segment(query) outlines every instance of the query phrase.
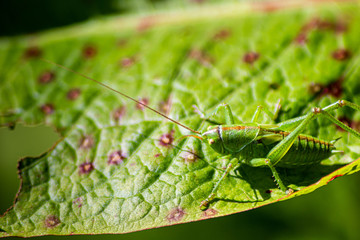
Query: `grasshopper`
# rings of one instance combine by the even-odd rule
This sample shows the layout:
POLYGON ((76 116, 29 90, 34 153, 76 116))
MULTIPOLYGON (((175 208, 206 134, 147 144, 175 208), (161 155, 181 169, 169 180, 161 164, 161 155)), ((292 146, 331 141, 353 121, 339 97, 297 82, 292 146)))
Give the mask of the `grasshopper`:
MULTIPOLYGON (((253 167, 268 167, 271 171, 274 178, 278 186, 284 193, 289 194, 293 192, 293 190, 285 186, 275 167, 292 168, 300 166, 317 164, 335 154, 343 151, 336 150, 334 144, 338 139, 329 142, 307 135, 301 134, 308 124, 319 116, 323 116, 338 126, 360 139, 360 133, 346 125, 329 113, 345 106, 360 111, 360 105, 344 100, 340 100, 323 108, 315 107, 306 115, 275 124, 257 124, 259 115, 263 112, 271 117, 272 113, 262 106, 258 106, 250 123, 235 123, 231 109, 228 104, 222 104, 217 107, 213 113, 208 116, 197 110, 201 118, 215 124, 208 127, 206 131, 201 132, 192 129, 156 110, 139 101, 92 78, 61 65, 45 59, 41 60, 53 64, 97 83, 106 88, 119 94, 156 113, 193 133, 193 135, 186 135, 181 138, 190 137, 194 137, 209 145, 215 151, 221 154, 223 159, 228 161, 228 163, 224 172, 220 178, 215 184, 211 192, 207 198, 200 203, 200 210, 206 210, 211 202, 215 197, 220 185, 232 169, 236 168, 241 164, 246 164, 253 167), (220 113, 224 113, 225 124, 218 123, 211 118, 220 113)), ((276 116, 277 112, 273 114, 276 116)))

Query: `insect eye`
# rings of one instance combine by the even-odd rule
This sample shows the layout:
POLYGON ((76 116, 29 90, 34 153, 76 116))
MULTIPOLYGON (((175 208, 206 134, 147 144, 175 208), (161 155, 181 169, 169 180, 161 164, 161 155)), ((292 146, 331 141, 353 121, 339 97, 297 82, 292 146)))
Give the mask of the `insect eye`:
POLYGON ((216 142, 215 141, 214 139, 213 139, 209 139, 208 141, 210 145, 216 142))

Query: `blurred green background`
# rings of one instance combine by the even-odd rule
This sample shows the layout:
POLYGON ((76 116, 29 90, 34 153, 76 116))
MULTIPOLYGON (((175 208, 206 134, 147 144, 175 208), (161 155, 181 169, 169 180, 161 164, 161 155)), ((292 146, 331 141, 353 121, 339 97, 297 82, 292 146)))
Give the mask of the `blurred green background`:
MULTIPOLYGON (((358 184, 360 180, 360 173, 334 180, 328 186, 308 195, 288 201, 275 204, 250 211, 230 216, 191 223, 121 235, 85 236, 71 236, 71 239, 210 239, 228 238, 251 239, 360 239, 360 231, 359 227, 360 217, 360 196, 358 184)), ((94 18, 100 18, 108 14, 128 14, 136 12, 138 14, 159 9, 182 7, 197 7, 204 4, 216 4, 222 0, 212 1, 188 0, 180 1, 152 0, 123 1, 119 0, 98 1, 94 0, 62 1, 43 1, 39 0, 31 1, 20 0, 16 1, 10 1, 0 0, 0 35, 5 36, 31 33, 94 18)), ((17 160, 25 156, 36 156, 47 150, 60 138, 50 127, 42 126, 28 127, 19 125, 13 130, 0 128, 0 169, 1 193, 0 212, 4 213, 11 205, 19 186, 19 182, 16 171, 17 160)), ((59 239, 64 237, 47 236, 40 239, 59 239)))

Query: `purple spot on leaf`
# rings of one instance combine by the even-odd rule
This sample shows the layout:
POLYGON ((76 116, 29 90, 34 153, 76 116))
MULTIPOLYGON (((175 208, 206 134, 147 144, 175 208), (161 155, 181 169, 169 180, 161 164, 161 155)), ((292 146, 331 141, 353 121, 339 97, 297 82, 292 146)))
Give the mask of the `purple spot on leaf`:
POLYGON ((140 110, 144 110, 145 107, 141 104, 147 105, 149 104, 149 99, 147 98, 142 98, 138 100, 140 101, 138 102, 142 103, 142 104, 137 103, 136 106, 136 108, 140 110))
POLYGON ((197 49, 193 49, 189 52, 188 57, 191 59, 193 59, 197 61, 204 66, 208 67, 209 66, 210 66, 213 61, 213 60, 208 54, 201 50, 197 49))
POLYGON ((89 173, 93 170, 94 170, 94 166, 93 163, 89 162, 86 162, 82 164, 79 167, 79 173, 80 175, 84 174, 88 174, 89 173))
POLYGON ((323 20, 319 18, 314 18, 312 19, 302 27, 301 32, 308 32, 312 30, 329 30, 334 29, 334 23, 329 21, 323 20))
POLYGON ((122 118, 125 114, 126 113, 126 109, 125 106, 121 106, 121 107, 116 108, 112 113, 113 120, 119 124, 122 118))
POLYGON ((185 214, 186 214, 184 210, 184 209, 180 208, 182 207, 178 207, 176 208, 171 210, 167 216, 166 219, 167 219, 169 223, 177 222, 181 221, 185 214))
POLYGON ((46 227, 49 228, 53 228, 59 225, 60 223, 60 221, 58 217, 54 215, 52 215, 48 216, 45 220, 45 222, 44 222, 46 227))
POLYGON ((260 55, 259 53, 255 52, 247 52, 243 57, 243 62, 244 62, 248 64, 252 64, 259 59, 260 55))
POLYGON ((118 151, 116 151, 112 153, 108 156, 108 164, 111 165, 118 165, 122 163, 127 156, 120 150, 118 151))
POLYGON ((342 95, 343 91, 343 86, 342 86, 344 79, 344 77, 340 77, 335 81, 324 86, 324 85, 317 83, 312 83, 309 88, 309 91, 314 94, 319 94, 320 97, 326 95, 330 95, 335 97, 338 98, 342 95))
POLYGON ((306 44, 307 40, 308 42, 307 36, 308 35, 304 33, 300 33, 300 35, 299 33, 295 39, 295 43, 300 44, 298 45, 302 45, 306 44))
POLYGON ((320 18, 313 18, 302 27, 299 34, 298 35, 295 39, 295 42, 301 45, 305 44, 307 42, 308 38, 308 34, 312 31, 332 31, 336 33, 336 34, 340 34, 346 31, 347 31, 347 26, 345 22, 341 20, 335 21, 324 20, 320 18))
POLYGON ((81 94, 81 90, 78 88, 72 88, 74 89, 70 89, 67 94, 67 98, 68 100, 72 100, 72 101, 77 99, 80 95, 81 94))
POLYGON ((140 32, 142 32, 147 30, 151 28, 155 25, 156 21, 156 18, 153 16, 150 16, 146 17, 140 20, 139 25, 138 23, 137 30, 140 32))
POLYGON ((80 197, 76 198, 73 202, 73 204, 79 208, 81 208, 83 205, 83 199, 80 197))
POLYGON ((231 34, 231 32, 230 31, 226 29, 223 29, 221 30, 216 33, 215 34, 213 37, 214 40, 224 40, 228 38, 231 34))
POLYGON ((218 213, 219 212, 214 209, 210 209, 210 208, 208 209, 207 210, 203 212, 203 216, 204 218, 208 218, 216 216, 218 213))
POLYGON ((335 25, 335 33, 340 34, 345 32, 349 29, 348 28, 347 24, 343 21, 340 20, 336 22, 335 25))
POLYGON ((133 57, 127 57, 123 58, 120 62, 121 67, 126 68, 128 68, 132 66, 135 62, 135 58, 133 57))
POLYGON ((36 58, 41 57, 42 53, 42 51, 39 47, 35 46, 34 46, 27 48, 24 53, 24 58, 28 59, 32 58, 36 58))
POLYGON ((46 115, 49 115, 53 113, 55 108, 54 109, 54 105, 50 103, 48 103, 43 105, 40 107, 40 108, 42 112, 46 115))
POLYGON ((96 56, 97 52, 97 50, 95 46, 91 45, 88 45, 84 47, 82 53, 83 57, 87 59, 90 59, 96 56))
POLYGON ((345 49, 339 49, 335 50, 332 54, 332 56, 335 60, 342 61, 348 60, 351 56, 351 52, 349 50, 345 49))
POLYGON ((89 149, 93 147, 94 145, 94 139, 90 136, 85 136, 81 138, 79 146, 82 149, 89 149))
POLYGON ((174 130, 171 131, 171 132, 161 135, 160 140, 159 138, 159 143, 161 146, 170 147, 172 146, 172 142, 174 141, 174 130))
POLYGON ((54 79, 55 75, 54 73, 50 71, 47 71, 43 73, 39 76, 38 81, 41 84, 46 84, 52 82, 54 79))
POLYGON ((170 99, 166 99, 168 100, 162 101, 159 103, 159 111, 165 114, 168 114, 170 110, 171 106, 171 102, 170 99))
POLYGON ((321 95, 331 95, 337 98, 339 98, 342 94, 343 90, 343 86, 344 77, 341 77, 336 80, 336 81, 329 84, 323 88, 321 95))

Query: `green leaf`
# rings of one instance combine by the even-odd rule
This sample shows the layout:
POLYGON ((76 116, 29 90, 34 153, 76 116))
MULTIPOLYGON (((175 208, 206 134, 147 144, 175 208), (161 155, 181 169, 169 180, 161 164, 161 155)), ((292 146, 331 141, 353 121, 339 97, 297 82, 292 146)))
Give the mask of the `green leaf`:
MULTIPOLYGON (((135 17, 114 17, 101 22, 97 21, 27 37, 3 39, 0 44, 0 124, 10 126, 20 122, 30 125, 45 123, 54 127, 64 136, 54 147, 39 157, 22 159, 19 163, 19 172, 22 183, 14 205, 0 219, 0 236, 23 236, 116 233, 123 233, 222 216, 248 210, 308 193, 338 177, 359 171, 360 153, 359 140, 339 130, 327 120, 319 119, 308 126, 306 133, 328 141, 341 137, 335 146, 345 152, 333 156, 320 165, 290 169, 278 169, 285 183, 297 191, 288 197, 276 187, 269 169, 240 166, 224 181, 207 211, 199 210, 200 202, 206 198, 223 172, 223 162, 220 155, 196 139, 188 138, 180 143, 175 141, 189 132, 117 94, 79 76, 42 61, 40 56, 92 77, 145 103, 196 130, 205 130, 208 125, 195 113, 192 104, 209 114, 219 104, 225 102, 230 105, 238 121, 249 122, 259 104, 273 110, 280 99, 282 107, 277 122, 282 121, 308 113, 313 106, 326 106, 341 98, 360 104, 359 65, 359 6, 354 3, 335 5, 324 3, 310 8, 304 1, 304 6, 265 13, 249 4, 227 5, 214 17, 217 8, 211 7, 143 18, 135 17)), ((355 127, 359 125, 360 113, 346 108, 333 114, 355 127)), ((261 116, 260 123, 272 123, 268 118, 261 116)))

